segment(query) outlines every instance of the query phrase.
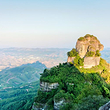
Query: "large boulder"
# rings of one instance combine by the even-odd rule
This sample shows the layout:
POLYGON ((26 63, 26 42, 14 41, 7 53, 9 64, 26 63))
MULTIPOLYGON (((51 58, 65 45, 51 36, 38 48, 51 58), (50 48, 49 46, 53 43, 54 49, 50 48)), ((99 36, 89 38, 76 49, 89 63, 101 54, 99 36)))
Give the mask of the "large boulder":
POLYGON ((110 100, 109 102, 99 108, 99 110, 110 110, 110 100))
POLYGON ((76 45, 76 49, 79 54, 81 58, 85 57, 86 53, 92 51, 92 52, 96 52, 97 50, 102 51, 104 47, 96 37, 92 35, 86 34, 88 35, 83 36, 85 37, 80 37, 77 41, 76 45))

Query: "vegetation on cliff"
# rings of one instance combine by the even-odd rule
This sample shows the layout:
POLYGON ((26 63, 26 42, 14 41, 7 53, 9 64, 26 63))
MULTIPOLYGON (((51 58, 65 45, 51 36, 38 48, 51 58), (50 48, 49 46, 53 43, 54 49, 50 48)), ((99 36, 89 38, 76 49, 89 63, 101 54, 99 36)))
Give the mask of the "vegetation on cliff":
POLYGON ((68 57, 75 57, 79 54, 78 53, 74 47, 71 51, 67 52, 68 57))
POLYGON ((47 110, 53 110, 53 108, 56 110, 98 110, 100 106, 101 106, 107 102, 110 98, 110 74, 109 76, 110 70, 110 66, 104 59, 100 58, 101 54, 100 53, 101 50, 103 50, 103 46, 100 42, 95 36, 87 34, 83 37, 79 38, 76 44, 76 49, 73 48, 70 52, 67 53, 68 57, 67 63, 60 64, 50 69, 45 69, 41 76, 40 81, 40 82, 46 83, 50 85, 57 83, 58 84, 57 88, 54 88, 50 87, 51 88, 50 92, 45 89, 45 92, 42 88, 42 87, 47 88, 49 88, 46 84, 42 86, 42 83, 41 84, 41 88, 38 92, 38 94, 36 98, 35 99, 35 107, 39 108, 43 108, 47 110), (90 68, 84 68, 88 66, 90 68), (87 60, 85 59, 89 59, 89 61, 87 60), (93 58, 96 57, 98 58, 93 58), (87 61, 87 66, 86 64, 87 61))
POLYGON ((76 65, 75 67, 73 64, 68 65, 67 63, 59 64, 59 65, 54 67, 49 70, 50 69, 45 69, 40 79, 40 81, 47 82, 51 83, 58 82, 59 84, 58 88, 53 90, 49 92, 44 92, 39 90, 38 93, 37 97, 35 99, 36 104, 42 103, 47 105, 49 110, 53 110, 54 103, 54 99, 57 102, 61 100, 64 100, 65 102, 64 106, 61 106, 60 110, 88 110, 89 107, 89 110, 98 110, 99 107, 104 104, 109 100, 110 96, 110 87, 109 82, 110 84, 108 77, 110 77, 110 75, 106 76, 109 72, 109 66, 106 62, 105 60, 101 59, 100 61, 100 65, 94 67, 90 69, 86 69, 82 68, 76 65))
POLYGON ((81 57, 81 58, 87 56, 87 57, 96 56, 100 56, 100 51, 102 51, 104 47, 97 38, 97 37, 94 36, 89 34, 87 34, 83 37, 80 37, 77 41, 76 46, 76 50, 79 54, 81 57))
POLYGON ((77 40, 82 41, 84 41, 88 39, 86 38, 91 38, 98 41, 99 43, 99 40, 97 39, 98 38, 93 35, 87 34, 83 37, 81 37, 77 40))
MULTIPOLYGON (((81 66, 85 65, 83 64, 84 60, 84 58, 81 58, 75 48, 74 48, 69 52, 67 52, 68 57, 75 57, 74 61, 74 65, 81 66)), ((73 64, 73 62, 70 62, 70 64, 73 64)))

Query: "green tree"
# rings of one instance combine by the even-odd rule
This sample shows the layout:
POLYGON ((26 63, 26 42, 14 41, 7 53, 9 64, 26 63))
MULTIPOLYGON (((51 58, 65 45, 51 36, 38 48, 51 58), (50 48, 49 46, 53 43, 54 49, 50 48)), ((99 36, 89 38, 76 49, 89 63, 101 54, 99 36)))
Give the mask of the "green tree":
POLYGON ((83 66, 84 64, 83 65, 84 60, 82 57, 81 59, 79 55, 77 55, 74 60, 74 64, 77 66, 83 66))
POLYGON ((95 54, 95 52, 90 51, 86 53, 86 57, 93 57, 95 54))
POLYGON ((97 50, 95 56, 97 57, 101 56, 101 52, 100 54, 99 50, 97 50))
POLYGON ((67 52, 68 57, 74 57, 78 55, 78 53, 74 47, 70 52, 67 52))

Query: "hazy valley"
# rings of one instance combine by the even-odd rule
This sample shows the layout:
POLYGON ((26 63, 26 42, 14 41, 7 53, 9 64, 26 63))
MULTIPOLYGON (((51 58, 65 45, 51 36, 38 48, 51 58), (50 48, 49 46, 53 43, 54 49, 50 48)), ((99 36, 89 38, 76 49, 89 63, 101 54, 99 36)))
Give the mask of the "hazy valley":
POLYGON ((33 63, 37 61, 38 61, 46 65, 46 67, 48 67, 49 68, 58 64, 66 61, 68 59, 66 59, 67 57, 65 53, 68 51, 69 51, 69 49, 61 48, 63 49, 57 48, 46 48, 48 49, 44 48, 46 49, 40 48, 3 48, 5 49, 0 49, 0 70, 1 70, 8 67, 12 68, 17 66, 21 66, 22 64, 33 63))

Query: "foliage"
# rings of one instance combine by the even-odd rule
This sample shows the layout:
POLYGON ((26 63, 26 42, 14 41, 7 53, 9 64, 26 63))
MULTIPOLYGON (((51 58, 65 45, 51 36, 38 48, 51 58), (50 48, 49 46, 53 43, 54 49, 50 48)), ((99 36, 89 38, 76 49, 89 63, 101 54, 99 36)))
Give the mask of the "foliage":
POLYGON ((74 60, 74 65, 77 66, 83 66, 84 64, 83 65, 84 59, 85 58, 81 58, 79 57, 81 56, 77 55, 74 60))
POLYGON ((70 52, 67 52, 68 57, 74 57, 78 55, 78 53, 74 47, 70 52))
POLYGON ((101 95, 96 96, 98 95, 92 95, 94 96, 89 95, 88 97, 84 97, 77 105, 75 109, 76 110, 98 110, 99 108, 100 107, 109 101, 109 99, 107 98, 105 98, 101 95))
POLYGON ((25 64, 18 67, 13 68, 5 69, 1 71, 0 72, 0 110, 30 110, 32 107, 32 103, 33 105, 34 98, 37 92, 37 90, 39 86, 39 81, 40 75, 39 73, 42 72, 43 69, 47 67, 43 64, 37 61, 37 62, 30 64, 25 64), (36 81, 38 82, 33 82, 36 81))
POLYGON ((96 37, 93 35, 87 34, 83 37, 85 38, 89 38, 87 37, 93 38, 93 39, 98 41, 99 42, 97 38, 98 37, 96 37))
POLYGON ((0 85, 1 85, 0 87, 1 89, 9 87, 18 87, 23 84, 26 84, 27 83, 36 81, 40 79, 40 73, 43 72, 44 68, 45 68, 47 67, 43 64, 37 61, 37 62, 30 64, 25 64, 18 67, 11 68, 2 70, 1 72, 0 70, 0 85))
POLYGON ((44 103, 48 102, 50 98, 52 98, 54 95, 55 93, 56 95, 57 89, 56 89, 49 92, 45 92, 38 90, 37 96, 35 98, 35 102, 44 103))
POLYGON ((89 37, 93 39, 98 41, 99 42, 97 38, 97 37, 94 36, 89 34, 87 34, 83 37, 81 37, 77 40, 80 41, 84 41, 89 37))
MULTIPOLYGON (((75 66, 71 64, 72 65, 67 65, 66 63, 62 64, 59 64, 59 66, 54 67, 49 70, 45 69, 40 79, 42 81, 50 82, 51 83, 58 82, 59 84, 58 88, 54 90, 56 92, 52 92, 53 90, 51 92, 45 93, 42 94, 42 90, 38 92, 42 95, 38 95, 36 99, 36 103, 44 103, 44 101, 47 102, 51 99, 51 104, 53 104, 52 101, 53 100, 55 99, 56 101, 65 100, 65 102, 64 106, 61 106, 60 110, 90 110, 88 109, 92 110, 92 106, 95 110, 95 106, 96 106, 96 110, 101 106, 107 102, 110 97, 110 87, 101 76, 102 75, 97 72, 99 69, 99 71, 104 69, 105 73, 108 71, 106 63, 102 64, 104 61, 105 60, 101 59, 100 65, 97 66, 93 68, 89 69, 80 68, 79 66, 75 66), (97 102, 97 103, 94 102, 98 101, 97 102), (104 66, 105 64, 105 68, 104 66), (98 103, 99 101, 99 105, 98 103)), ((77 58, 76 61, 77 62, 78 62, 77 58)), ((79 56, 76 57, 80 58, 79 56)))
POLYGON ((34 82, 29 84, 23 85, 19 87, 15 88, 3 89, 0 90, 0 99, 1 97, 0 104, 0 110, 30 110, 32 107, 34 100, 35 95, 36 97, 37 90, 39 87, 39 82, 37 81, 38 82, 34 82))
POLYGON ((101 52, 100 54, 99 50, 97 50, 95 56, 97 57, 101 56, 101 52))
POLYGON ((95 54, 95 52, 90 51, 86 53, 86 57, 93 57, 95 54))
POLYGON ((61 100, 65 100, 63 101, 68 102, 69 100, 69 102, 73 100, 73 95, 69 94, 69 92, 65 93, 65 91, 64 90, 60 90, 54 97, 55 101, 57 102, 61 100))
POLYGON ((85 38, 83 37, 81 37, 77 40, 81 41, 85 41, 85 38))

